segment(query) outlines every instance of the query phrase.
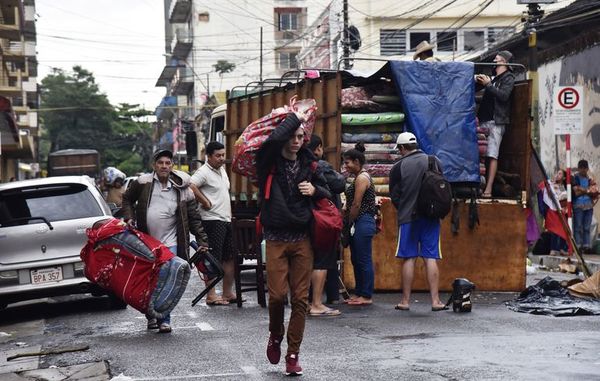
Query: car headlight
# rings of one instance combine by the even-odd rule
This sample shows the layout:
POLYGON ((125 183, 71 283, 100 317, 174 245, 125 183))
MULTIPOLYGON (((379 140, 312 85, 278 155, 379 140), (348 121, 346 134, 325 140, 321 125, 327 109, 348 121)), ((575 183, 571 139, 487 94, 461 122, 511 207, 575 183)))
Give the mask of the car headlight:
POLYGON ((18 271, 14 270, 11 270, 7 271, 1 271, 0 274, 0 279, 13 279, 18 278, 18 271))
POLYGON ((1 271, 0 274, 0 285, 4 286, 7 285, 18 284, 19 282, 19 275, 17 270, 11 270, 7 271, 1 271))

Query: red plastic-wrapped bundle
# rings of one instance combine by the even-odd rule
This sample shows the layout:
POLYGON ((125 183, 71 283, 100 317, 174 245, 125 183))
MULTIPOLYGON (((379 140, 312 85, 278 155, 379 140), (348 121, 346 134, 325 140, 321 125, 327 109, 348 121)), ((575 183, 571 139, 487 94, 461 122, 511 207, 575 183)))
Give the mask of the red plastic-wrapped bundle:
POLYGON ((286 118, 288 114, 294 110, 299 110, 308 113, 309 119, 301 125, 306 130, 305 138, 308 142, 313 131, 316 119, 316 101, 313 99, 305 99, 296 102, 292 100, 290 106, 281 107, 273 110, 270 114, 255 121, 246 127, 243 132, 234 144, 234 151, 232 165, 232 170, 237 173, 242 175, 248 177, 251 182, 257 183, 256 162, 256 153, 274 129, 286 118))
POLYGON ((90 281, 112 292, 133 308, 152 317, 161 318, 171 312, 178 302, 186 288, 190 273, 189 263, 175 256, 167 247, 151 236, 131 228, 118 219, 109 219, 97 222, 92 228, 86 230, 88 241, 80 255, 85 265, 84 274, 90 281))

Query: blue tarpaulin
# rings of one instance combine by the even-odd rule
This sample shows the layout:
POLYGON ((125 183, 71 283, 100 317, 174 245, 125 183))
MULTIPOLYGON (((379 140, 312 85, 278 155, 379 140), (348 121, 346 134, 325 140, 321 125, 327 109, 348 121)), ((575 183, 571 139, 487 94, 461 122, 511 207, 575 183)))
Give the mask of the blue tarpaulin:
POLYGON ((426 153, 436 155, 442 163, 445 177, 451 182, 479 182, 479 155, 476 131, 474 89, 474 63, 460 62, 390 61, 390 67, 404 108, 406 129, 417 136, 420 148, 426 153))

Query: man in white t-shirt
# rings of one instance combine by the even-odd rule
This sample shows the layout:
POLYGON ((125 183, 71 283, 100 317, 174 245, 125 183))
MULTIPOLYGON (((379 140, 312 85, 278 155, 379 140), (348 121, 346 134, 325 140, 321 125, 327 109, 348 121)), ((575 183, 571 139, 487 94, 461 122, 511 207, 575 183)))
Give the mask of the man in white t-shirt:
POLYGON ((221 261, 224 273, 222 298, 218 296, 214 288, 210 290, 206 297, 206 304, 212 306, 229 304, 237 298, 232 289, 234 278, 234 271, 231 218, 232 216, 229 190, 230 183, 224 167, 225 157, 225 147, 220 142, 210 142, 206 147, 207 162, 193 174, 191 182, 198 189, 193 189, 198 201, 204 196, 209 202, 201 202, 202 206, 200 212, 204 229, 208 237, 209 245, 212 249, 213 255, 221 261))

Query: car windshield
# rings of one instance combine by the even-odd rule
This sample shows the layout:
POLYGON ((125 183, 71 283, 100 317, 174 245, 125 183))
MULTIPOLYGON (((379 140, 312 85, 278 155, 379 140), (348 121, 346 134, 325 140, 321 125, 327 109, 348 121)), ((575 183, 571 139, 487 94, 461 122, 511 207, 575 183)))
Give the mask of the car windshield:
POLYGON ((84 184, 51 184, 46 185, 8 190, 0 193, 0 227, 29 224, 44 223, 38 219, 34 219, 31 217, 42 217, 51 222, 99 216, 103 215, 102 209, 92 194, 84 184))

